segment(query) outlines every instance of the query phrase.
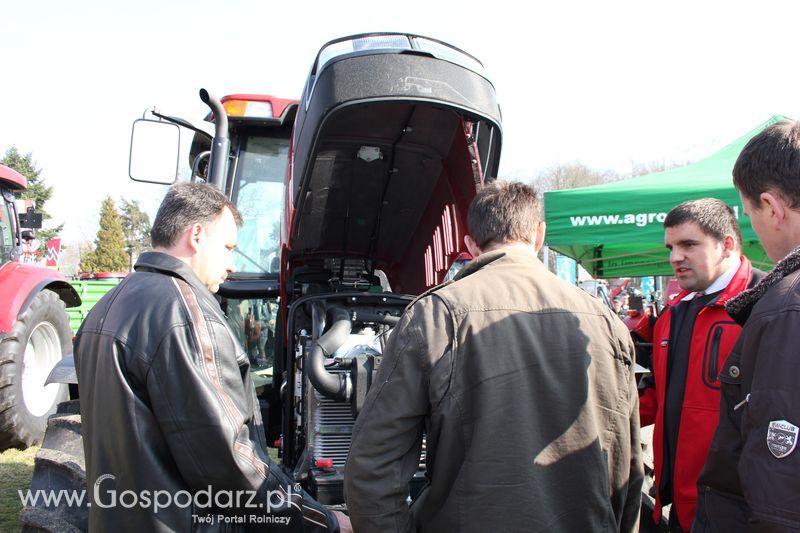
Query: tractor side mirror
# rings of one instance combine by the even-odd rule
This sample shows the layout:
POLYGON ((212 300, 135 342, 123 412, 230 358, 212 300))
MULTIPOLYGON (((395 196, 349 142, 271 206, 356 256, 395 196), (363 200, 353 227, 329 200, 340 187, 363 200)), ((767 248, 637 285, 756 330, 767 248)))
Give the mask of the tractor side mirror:
POLYGON ((180 150, 180 128, 175 124, 163 121, 144 119, 138 119, 133 122, 131 138, 129 165, 129 175, 132 180, 140 182, 170 185, 176 181, 178 174, 180 150))

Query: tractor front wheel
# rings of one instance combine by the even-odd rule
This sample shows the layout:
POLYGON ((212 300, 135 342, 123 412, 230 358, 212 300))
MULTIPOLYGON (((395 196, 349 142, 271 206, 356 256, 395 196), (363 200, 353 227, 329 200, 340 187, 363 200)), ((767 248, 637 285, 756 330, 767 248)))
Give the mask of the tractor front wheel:
POLYGON ((68 399, 68 387, 63 384, 44 384, 51 370, 71 348, 72 335, 64 303, 53 291, 45 290, 38 293, 24 314, 20 317, 0 343, 0 450, 12 447, 24 448, 42 442, 49 415, 55 412, 58 404, 68 399))

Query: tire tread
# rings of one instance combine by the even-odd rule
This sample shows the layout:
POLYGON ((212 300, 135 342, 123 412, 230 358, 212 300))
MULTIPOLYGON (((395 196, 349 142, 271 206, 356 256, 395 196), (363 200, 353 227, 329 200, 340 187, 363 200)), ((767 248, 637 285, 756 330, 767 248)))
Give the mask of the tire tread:
MULTIPOLYGON (((59 404, 58 411, 65 411, 50 416, 42 445, 36 455, 33 476, 30 487, 32 491, 40 490, 55 491, 86 491, 86 476, 82 440, 82 430, 80 414, 69 414, 80 409, 78 399, 59 404)), ((19 515, 23 532, 67 533, 80 533, 88 530, 88 490, 81 507, 62 505, 58 508, 48 507, 39 500, 35 506, 26 505, 19 515)))
POLYGON ((43 313, 48 313, 48 308, 54 318, 51 322, 58 332, 62 342, 62 351, 71 343, 72 333, 69 327, 69 319, 66 313, 64 303, 54 291, 43 290, 35 297, 26 311, 14 324, 8 334, 0 340, 0 451, 13 447, 26 448, 32 445, 41 443, 43 435, 43 422, 32 421, 28 416, 20 393, 22 368, 22 360, 28 335, 34 325, 29 323, 43 313))

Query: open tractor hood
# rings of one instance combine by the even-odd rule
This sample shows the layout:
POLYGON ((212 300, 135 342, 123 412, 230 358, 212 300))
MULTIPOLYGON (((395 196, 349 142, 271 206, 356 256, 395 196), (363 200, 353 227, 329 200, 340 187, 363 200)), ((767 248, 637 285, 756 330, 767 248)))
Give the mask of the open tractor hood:
POLYGON ((463 51, 436 40, 407 34, 368 34, 339 39, 326 44, 318 54, 306 83, 294 128, 287 199, 289 233, 286 237, 289 275, 302 265, 301 271, 338 269, 338 279, 344 282, 361 271, 372 277, 378 269, 385 274, 393 291, 416 294, 442 281, 450 264, 462 250, 468 204, 482 183, 496 176, 501 146, 500 112, 492 83, 484 76, 481 63, 463 51))

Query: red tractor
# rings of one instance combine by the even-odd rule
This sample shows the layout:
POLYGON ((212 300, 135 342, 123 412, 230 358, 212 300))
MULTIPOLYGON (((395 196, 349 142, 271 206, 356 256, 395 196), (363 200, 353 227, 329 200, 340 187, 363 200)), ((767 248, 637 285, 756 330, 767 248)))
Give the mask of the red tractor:
POLYGON ((68 385, 56 383, 45 385, 45 381, 52 368, 65 356, 72 353, 72 334, 65 308, 80 305, 81 301, 77 293, 60 273, 51 269, 21 262, 22 243, 33 239, 32 228, 41 227, 41 216, 31 211, 18 215, 13 192, 23 190, 28 186, 25 177, 7 166, 0 165, 0 302, 0 450, 12 447, 26 447, 41 442, 49 415, 55 412, 57 405, 68 398, 68 385))

